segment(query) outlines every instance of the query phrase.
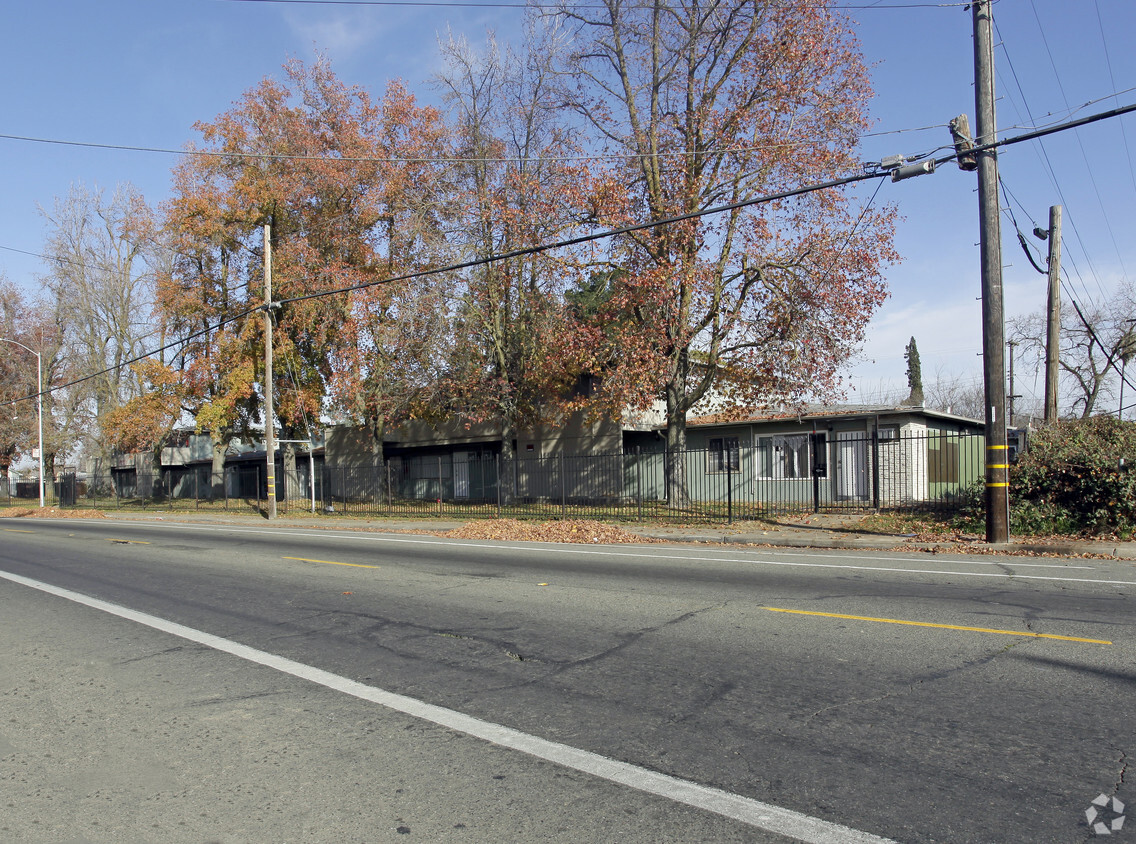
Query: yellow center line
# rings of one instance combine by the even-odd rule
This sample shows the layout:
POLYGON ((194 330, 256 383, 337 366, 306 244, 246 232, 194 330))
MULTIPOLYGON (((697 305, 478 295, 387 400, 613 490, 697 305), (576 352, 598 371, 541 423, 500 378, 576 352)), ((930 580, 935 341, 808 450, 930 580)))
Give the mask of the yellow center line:
POLYGON ((283 559, 293 560, 307 562, 327 564, 355 567, 374 569, 379 568, 379 566, 348 563, 307 558, 293 557, 285 556, 283 559))
POLYGON ((151 544, 150 542, 146 541, 131 540, 112 538, 104 538, 105 542, 106 541, 122 544, 151 544))
POLYGON ((1016 631, 963 626, 895 619, 870 617, 769 607, 761 608, 775 612, 833 618, 924 627, 974 632, 1017 636, 1109 645, 1114 642, 1104 640, 1037 633, 1029 631, 1016 631))
POLYGON ((36 532, 31 530, 15 529, 11 529, 5 528, 4 531, 7 532, 14 532, 31 533, 36 532))

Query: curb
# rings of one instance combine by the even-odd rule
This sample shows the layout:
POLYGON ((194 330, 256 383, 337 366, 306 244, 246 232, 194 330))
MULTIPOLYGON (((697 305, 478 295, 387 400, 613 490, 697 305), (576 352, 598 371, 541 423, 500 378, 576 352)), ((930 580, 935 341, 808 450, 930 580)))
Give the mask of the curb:
MULTIPOLYGON (((960 555, 1017 552, 1075 557, 1082 554, 1094 554, 1136 562, 1136 542, 1068 540, 979 543, 961 546, 948 542, 911 542, 908 537, 846 532, 841 536, 829 536, 824 528, 792 529, 767 533, 723 532, 694 529, 683 533, 672 533, 665 529, 636 530, 629 528, 633 533, 655 541, 767 547, 810 548, 830 550, 893 551, 901 545, 907 550, 935 552, 960 555)), ((194 514, 153 511, 147 513, 107 513, 108 517, 177 522, 209 522, 222 525, 246 525, 252 523, 265 528, 273 524, 293 529, 327 529, 401 532, 407 530, 446 531, 464 524, 466 520, 409 520, 405 522, 378 520, 336 524, 324 519, 303 519, 289 520, 286 516, 274 522, 249 514, 194 514)))

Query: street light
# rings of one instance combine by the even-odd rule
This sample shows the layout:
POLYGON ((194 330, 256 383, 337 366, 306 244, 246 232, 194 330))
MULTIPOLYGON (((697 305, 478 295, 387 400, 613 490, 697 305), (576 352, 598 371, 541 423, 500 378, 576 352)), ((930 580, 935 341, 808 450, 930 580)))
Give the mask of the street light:
POLYGON ((11 343, 18 346, 35 355, 37 362, 37 405, 39 476, 39 500, 41 509, 45 506, 44 469, 43 458, 42 391, 42 359, 40 353, 17 341, 7 338, 0 338, 0 341, 11 343))

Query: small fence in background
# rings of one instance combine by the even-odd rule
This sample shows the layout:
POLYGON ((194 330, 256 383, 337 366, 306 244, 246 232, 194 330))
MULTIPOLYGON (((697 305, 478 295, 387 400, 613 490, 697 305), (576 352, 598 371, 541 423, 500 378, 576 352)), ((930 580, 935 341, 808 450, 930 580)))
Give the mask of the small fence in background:
MULTIPOLYGON (((768 436, 744 446, 729 437, 711 441, 712 448, 672 454, 655 451, 601 455, 558 455, 507 459, 499 454, 456 450, 428 455, 399 456, 368 466, 328 466, 298 461, 295 472, 276 465, 277 513, 314 512, 329 515, 560 518, 717 522, 770 517, 794 512, 884 511, 953 512, 962 504, 966 489, 984 476, 985 444, 982 436, 935 432, 910 435, 892 431, 890 435, 832 432, 768 436)), ((265 511, 268 497, 265 466, 243 462, 213 476, 208 466, 168 467, 153 472, 132 468, 101 475, 66 474, 47 488, 53 505, 81 508, 142 508, 265 511)), ((38 484, 20 481, 5 488, 8 503, 38 504, 38 484)))

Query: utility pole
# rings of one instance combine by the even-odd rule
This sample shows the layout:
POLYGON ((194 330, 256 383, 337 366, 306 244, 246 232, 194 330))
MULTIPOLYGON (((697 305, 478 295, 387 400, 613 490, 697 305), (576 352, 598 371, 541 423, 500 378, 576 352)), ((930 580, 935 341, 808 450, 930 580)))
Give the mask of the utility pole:
POLYGON ((1050 208, 1049 226, 1047 328, 1045 384, 1045 408, 1044 415, 1046 423, 1055 423, 1058 418, 1058 383, 1061 299, 1060 290, 1061 234, 1062 205, 1055 205, 1050 208))
POLYGON ((1124 403, 1124 390, 1126 378, 1126 370, 1127 364, 1136 354, 1136 335, 1132 326, 1136 324, 1136 320, 1128 320, 1129 327, 1121 341, 1120 349, 1121 365, 1120 394, 1118 412, 1118 420, 1123 419, 1124 403))
POLYGON ((991 0, 976 0, 971 5, 973 18, 977 145, 982 295, 986 454, 986 542, 1006 542, 1009 538, 1008 483, 1008 452, 1007 448, 1002 267, 1001 262, 997 159, 996 148, 982 146, 996 143, 995 97, 991 0))
POLYGON ((273 338, 272 319, 271 252, 271 225, 266 223, 264 227, 264 239, 263 243, 265 292, 265 381, 264 385, 265 403, 265 430, 267 493, 267 517, 271 520, 277 517, 276 506, 273 380, 273 338))

